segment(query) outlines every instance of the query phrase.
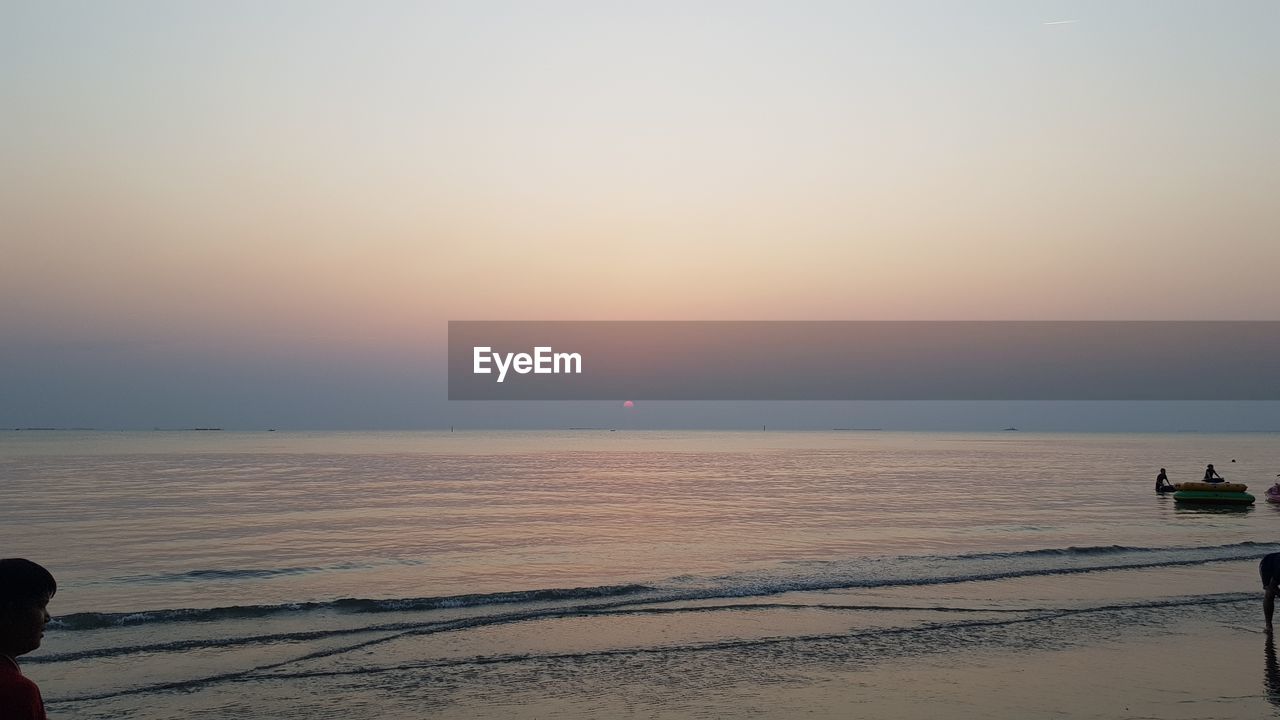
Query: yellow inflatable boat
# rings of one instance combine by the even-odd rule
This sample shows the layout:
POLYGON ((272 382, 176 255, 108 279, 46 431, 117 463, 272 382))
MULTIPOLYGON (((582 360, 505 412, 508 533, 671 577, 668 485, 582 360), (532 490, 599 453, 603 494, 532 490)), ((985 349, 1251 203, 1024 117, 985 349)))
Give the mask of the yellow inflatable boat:
POLYGON ((1179 491, 1212 492, 1220 493, 1229 492, 1245 492, 1248 485, 1241 483, 1219 482, 1215 483, 1201 482, 1186 482, 1176 484, 1175 489, 1179 491))

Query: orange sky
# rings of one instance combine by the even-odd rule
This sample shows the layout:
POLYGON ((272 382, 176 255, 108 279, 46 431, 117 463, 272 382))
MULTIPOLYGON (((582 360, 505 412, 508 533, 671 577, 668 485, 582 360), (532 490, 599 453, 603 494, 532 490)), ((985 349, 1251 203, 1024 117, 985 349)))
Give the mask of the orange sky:
POLYGON ((1272 34, 1280 13, 1272 3, 1167 3, 1154 18, 1150 7, 1107 3, 988 3, 966 8, 919 4, 596 7, 592 5, 440 4, 316 10, 307 4, 214 8, 142 3, 110 7, 40 3, 6 8, 0 29, 3 260, 0 264, 0 331, 19 342, 174 341, 247 356, 277 346, 332 345, 345 353, 438 349, 448 319, 1273 319, 1279 303, 1280 221, 1273 199, 1280 182, 1280 78, 1272 34))

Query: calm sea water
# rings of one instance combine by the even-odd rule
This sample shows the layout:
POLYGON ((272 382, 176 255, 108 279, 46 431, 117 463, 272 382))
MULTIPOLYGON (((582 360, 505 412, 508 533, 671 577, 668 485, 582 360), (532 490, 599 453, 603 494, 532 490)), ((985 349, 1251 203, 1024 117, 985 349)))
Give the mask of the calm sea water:
POLYGON ((716 677, 710 668, 734 667, 739 680, 785 659, 791 669, 890 660, 904 652, 901 633, 987 624, 1002 628, 1038 613, 1072 611, 1044 643, 1107 632, 1106 613, 1137 614, 1169 602, 1210 604, 1245 617, 1257 600, 1247 562, 1280 548, 1280 507, 1261 502, 1261 492, 1280 471, 1280 437, 1264 434, 1208 435, 632 432, 415 433, 15 432, 0 434, 0 549, 45 563, 60 580, 45 646, 23 663, 59 717, 322 717, 410 717, 491 710, 551 686, 571 703, 624 681, 673 689, 650 713, 691 714, 676 698, 706 698, 692 678, 716 677), (1197 479, 1208 462, 1260 495, 1249 510, 1186 509, 1151 492, 1156 471, 1165 466, 1174 482, 1197 479))

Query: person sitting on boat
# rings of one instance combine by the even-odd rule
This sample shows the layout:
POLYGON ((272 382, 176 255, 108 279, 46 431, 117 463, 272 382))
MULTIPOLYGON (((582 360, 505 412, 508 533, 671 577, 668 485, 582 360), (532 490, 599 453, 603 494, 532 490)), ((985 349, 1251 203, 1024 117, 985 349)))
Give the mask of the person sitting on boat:
POLYGON ((1204 482, 1209 483, 1224 482, 1225 480, 1214 468, 1213 464, 1208 464, 1204 474, 1204 482))
POLYGON ((1155 490, 1157 493, 1172 492, 1177 489, 1169 482, 1165 468, 1161 468, 1156 480, 1155 490))

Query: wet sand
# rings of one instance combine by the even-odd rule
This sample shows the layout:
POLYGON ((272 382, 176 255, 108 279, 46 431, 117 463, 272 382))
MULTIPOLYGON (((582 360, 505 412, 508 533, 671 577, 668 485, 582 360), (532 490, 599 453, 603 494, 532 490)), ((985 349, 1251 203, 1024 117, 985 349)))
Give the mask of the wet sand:
POLYGON ((1163 628, 1152 628, 1125 638, 1068 648, 1010 653, 925 654, 875 667, 823 672, 807 669, 803 678, 786 679, 783 667, 767 683, 752 679, 689 692, 687 687, 639 687, 625 684, 595 693, 532 692, 517 698, 457 703, 432 715, 449 718, 517 717, 522 718, 656 717, 671 718, 741 717, 814 718, 998 718, 1059 717, 1082 718, 1217 718, 1223 720, 1280 716, 1280 668, 1273 643, 1262 632, 1219 621, 1179 620, 1163 628))
MULTIPOLYGON (((589 718, 603 717, 692 719, 718 717, 836 718, 1250 718, 1280 715, 1280 663, 1264 632, 1253 560, 1212 564, 1029 577, 918 587, 905 586, 790 593, 743 598, 628 604, 582 612, 551 613, 438 631, 414 623, 422 613, 386 616, 392 630, 371 628, 323 643, 288 641, 203 652, 174 648, 165 664, 179 678, 203 662, 211 680, 149 693, 154 705, 127 694, 68 704, 77 717, 253 716, 254 708, 273 707, 278 717, 589 718), (215 668, 229 664, 261 668, 239 676, 218 676, 215 668), (297 657, 310 646, 312 659, 297 657)), ((132 657, 92 658, 60 667, 63 673, 89 672, 118 680, 136 665, 132 657)), ((35 664, 29 671, 36 678, 54 668, 35 664)), ((263 618, 259 631, 286 630, 263 618)), ((51 691, 73 677, 49 678, 51 691)), ((443 615, 464 620, 469 613, 455 609, 443 615)), ((135 681, 152 684, 165 678, 151 674, 135 681)))
MULTIPOLYGON (((711 625, 736 622, 735 638, 756 632, 762 643, 777 640, 773 663, 766 643, 747 660, 741 650, 731 655, 709 646, 694 670, 686 657, 671 664, 695 672, 664 677, 653 669, 663 661, 623 655, 579 659, 581 675, 567 668, 532 679, 519 693, 484 697, 453 696, 437 715, 449 718, 648 717, 923 718, 1253 718, 1280 715, 1280 670, 1274 642, 1265 635, 1252 561, 1215 566, 1107 573, 1085 577, 1034 578, 994 583, 960 583, 925 595, 910 588, 787 594, 755 602, 774 606, 770 611, 735 610, 715 623, 702 623, 687 615, 664 618, 662 628, 673 636, 689 637, 691 622, 712 634, 711 625), (799 605, 935 608, 920 614, 893 608, 871 612, 788 610, 788 637, 809 640, 787 641, 755 613, 772 614, 793 603, 799 605), (944 619, 943 607, 965 610, 965 620, 944 619), (843 638, 816 639, 839 624, 845 627, 843 638), (1016 612, 1017 608, 1057 609, 1049 616, 1016 612), (1207 595, 1222 600, 1201 605, 1190 601, 1207 595), (906 628, 898 634, 878 634, 882 627, 906 628), (600 664, 619 665, 615 672, 602 674, 600 664)), ((515 675, 497 672, 507 690, 522 685, 515 675)))

